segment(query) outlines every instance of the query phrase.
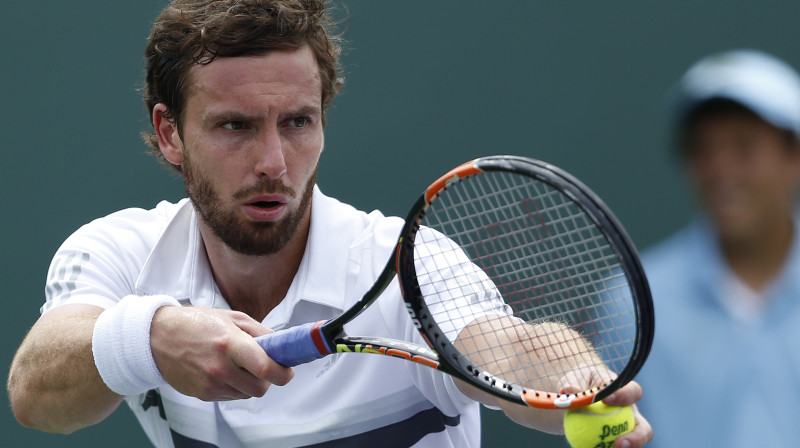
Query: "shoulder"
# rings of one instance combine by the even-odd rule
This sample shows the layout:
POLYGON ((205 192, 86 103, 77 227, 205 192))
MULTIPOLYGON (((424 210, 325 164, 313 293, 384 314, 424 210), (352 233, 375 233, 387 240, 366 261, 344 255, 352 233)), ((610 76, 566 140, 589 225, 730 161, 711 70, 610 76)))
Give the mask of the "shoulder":
POLYGON ((702 290, 697 288, 711 281, 718 268, 717 258, 714 251, 714 241, 694 222, 674 234, 642 252, 642 263, 657 312, 657 321, 663 321, 672 311, 679 312, 685 307, 691 305, 702 290))
POLYGON ((137 244, 152 245, 177 213, 184 207, 191 207, 187 200, 183 200, 177 203, 161 202, 153 209, 131 208, 118 211, 101 218, 96 219, 82 226, 65 241, 64 246, 78 245, 91 247, 109 245, 118 247, 137 244))
POLYGON ((704 246, 711 243, 699 223, 692 223, 674 234, 650 247, 642 252, 642 262, 648 274, 656 275, 686 268, 688 259, 695 259, 700 256, 704 246))
POLYGON ((54 255, 48 270, 46 285, 46 303, 42 309, 42 313, 64 303, 83 303, 106 307, 120 297, 133 292, 136 279, 164 229, 184 207, 192 207, 186 200, 176 204, 164 202, 152 209, 125 209, 95 220, 81 227, 64 241, 54 255))

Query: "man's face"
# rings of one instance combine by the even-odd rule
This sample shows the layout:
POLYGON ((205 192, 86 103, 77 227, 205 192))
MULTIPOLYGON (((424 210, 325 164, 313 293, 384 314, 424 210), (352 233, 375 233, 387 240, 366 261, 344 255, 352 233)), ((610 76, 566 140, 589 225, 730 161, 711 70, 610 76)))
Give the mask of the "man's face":
POLYGON ((793 210, 794 198, 800 176, 800 155, 797 148, 792 148, 784 132, 751 115, 743 113, 727 113, 700 118, 690 130, 687 141, 687 159, 690 178, 701 203, 716 227, 721 239, 731 241, 751 240, 778 220, 787 220, 793 210))
POLYGON ((193 67, 190 78, 191 82, 182 124, 183 172, 187 192, 205 225, 232 250, 248 255, 265 255, 277 252, 289 241, 299 227, 308 225, 311 197, 316 177, 318 162, 324 144, 321 105, 321 87, 317 64, 310 50, 305 47, 297 50, 272 52, 261 56, 220 58, 208 65, 193 67))

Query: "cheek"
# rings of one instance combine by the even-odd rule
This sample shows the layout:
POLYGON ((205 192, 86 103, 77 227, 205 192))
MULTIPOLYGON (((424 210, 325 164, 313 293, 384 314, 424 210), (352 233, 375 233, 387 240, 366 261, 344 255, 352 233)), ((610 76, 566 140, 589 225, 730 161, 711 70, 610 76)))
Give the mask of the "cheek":
POLYGON ((284 155, 289 172, 296 181, 303 181, 307 179, 316 172, 324 143, 324 138, 321 133, 317 136, 308 136, 289 150, 284 155))
POLYGON ((220 197, 227 197, 238 188, 236 181, 242 179, 246 170, 245 165, 242 161, 221 152, 197 150, 200 148, 194 147, 189 149, 188 160, 191 164, 192 170, 198 173, 203 181, 211 185, 220 197))
POLYGON ((753 183, 763 186, 763 189, 772 191, 776 194, 793 190, 798 181, 798 170, 795 168, 796 164, 791 158, 783 157, 778 157, 774 155, 771 157, 764 157, 753 161, 748 167, 748 171, 752 176, 753 183))
POLYGON ((797 174, 788 170, 784 167, 779 170, 771 173, 761 179, 763 184, 762 191, 762 197, 771 196, 778 200, 783 201, 787 200, 792 201, 795 196, 797 191, 798 181, 797 174))

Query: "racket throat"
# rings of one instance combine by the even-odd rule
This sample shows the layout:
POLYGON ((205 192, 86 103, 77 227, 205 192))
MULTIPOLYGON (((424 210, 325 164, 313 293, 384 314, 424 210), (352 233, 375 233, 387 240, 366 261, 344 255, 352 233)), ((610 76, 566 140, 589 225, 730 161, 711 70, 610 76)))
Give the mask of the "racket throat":
POLYGON ((337 339, 334 349, 336 353, 366 353, 377 354, 399 358, 418 363, 436 369, 440 367, 438 354, 434 350, 399 340, 375 337, 354 337, 346 336, 341 338, 337 339))
POLYGON ((312 326, 311 331, 311 338, 316 349, 322 356, 326 356, 333 353, 326 337, 323 332, 323 325, 328 321, 319 321, 312 326))

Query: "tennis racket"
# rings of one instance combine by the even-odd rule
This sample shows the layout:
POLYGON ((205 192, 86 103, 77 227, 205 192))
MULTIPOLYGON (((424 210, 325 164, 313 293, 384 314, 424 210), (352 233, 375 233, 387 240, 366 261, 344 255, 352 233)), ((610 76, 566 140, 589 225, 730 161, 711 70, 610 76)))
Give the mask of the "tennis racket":
POLYGON ((605 204, 582 183, 561 169, 537 160, 513 156, 489 156, 460 165, 430 185, 411 208, 394 251, 375 283, 356 304, 336 318, 289 328, 256 338, 272 359, 285 366, 296 366, 335 353, 369 353, 398 357, 437 369, 501 398, 539 408, 567 408, 583 406, 601 400, 631 380, 640 369, 648 355, 654 332, 653 308, 649 288, 633 244, 605 204), (397 276, 406 309, 428 346, 388 338, 349 336, 343 327, 374 302, 397 276), (579 390, 565 384, 583 384, 579 390))

